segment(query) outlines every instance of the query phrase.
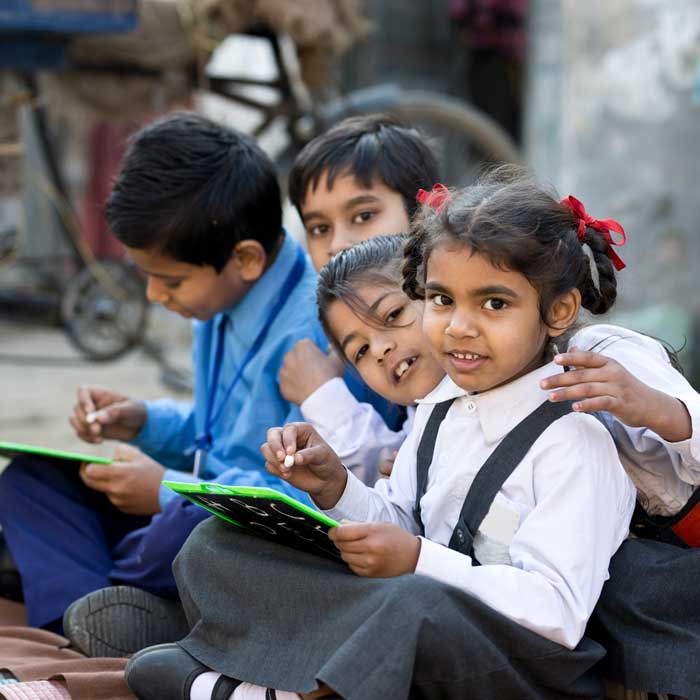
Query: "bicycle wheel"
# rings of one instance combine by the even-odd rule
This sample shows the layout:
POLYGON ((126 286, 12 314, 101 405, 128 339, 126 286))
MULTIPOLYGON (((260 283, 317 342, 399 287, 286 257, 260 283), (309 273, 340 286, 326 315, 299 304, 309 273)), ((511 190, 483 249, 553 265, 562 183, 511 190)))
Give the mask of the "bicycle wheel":
POLYGON ((327 128, 347 117, 377 112, 391 113, 403 121, 421 129, 433 140, 439 160, 442 180, 451 187, 470 184, 486 166, 501 163, 520 163, 522 159, 521 153, 507 132, 489 116, 462 100, 442 94, 417 90, 404 90, 395 85, 379 85, 371 88, 358 90, 336 99, 321 109, 320 118, 323 129, 327 128))
POLYGON ((102 261, 92 269, 85 267, 71 280, 64 293, 61 305, 61 318, 68 338, 89 360, 104 361, 116 359, 141 342, 146 329, 148 314, 144 281, 131 267, 120 261, 102 261))

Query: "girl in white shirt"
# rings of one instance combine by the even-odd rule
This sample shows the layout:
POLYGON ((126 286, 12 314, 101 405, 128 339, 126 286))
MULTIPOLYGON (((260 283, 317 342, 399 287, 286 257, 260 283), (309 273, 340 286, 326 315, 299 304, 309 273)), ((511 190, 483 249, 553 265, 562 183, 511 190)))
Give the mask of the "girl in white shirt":
MULTIPOLYGON (((186 544, 174 567, 184 605, 194 629, 178 646, 148 650, 133 658, 126 679, 140 698, 269 698, 273 686, 279 699, 319 690, 352 700, 385 698, 603 697, 594 667, 603 649, 582 635, 608 573, 609 560, 627 534, 635 490, 620 463, 611 436, 594 417, 565 410, 530 436, 515 428, 554 407, 538 384, 560 368, 550 362, 552 342, 575 324, 580 306, 604 313, 615 300, 615 278, 608 242, 590 226, 580 233, 576 214, 528 181, 494 179, 451 197, 433 197, 414 227, 405 284, 414 297, 425 289, 423 328, 435 360, 448 375, 419 405, 411 435, 401 448, 391 478, 371 489, 350 474, 319 435, 305 423, 271 429, 263 449, 269 470, 305 491, 334 518, 354 520, 331 530, 331 536, 354 577, 343 566, 235 531, 220 521, 204 523, 186 544), (515 441, 512 471, 497 487, 471 532, 474 512, 466 508, 486 487, 481 475, 489 476, 508 461, 501 448, 515 441), (434 420, 438 410, 446 413, 442 425, 434 420)), ((337 338, 347 354, 362 353, 364 340, 356 332, 337 338)), ((336 303, 328 310, 331 330, 343 325, 344 304, 336 303)), ((409 377, 401 359, 385 346, 386 364, 409 377)))

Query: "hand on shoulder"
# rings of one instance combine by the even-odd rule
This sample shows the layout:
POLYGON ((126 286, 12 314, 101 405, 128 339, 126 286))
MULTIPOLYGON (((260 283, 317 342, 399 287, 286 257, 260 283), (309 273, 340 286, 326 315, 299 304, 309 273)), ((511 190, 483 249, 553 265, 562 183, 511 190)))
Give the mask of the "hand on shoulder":
POLYGON ((286 355, 279 376, 280 390, 284 398, 293 403, 299 405, 324 384, 333 378, 342 376, 344 369, 344 363, 333 350, 327 355, 310 339, 301 339, 286 355))
POLYGON ((555 375, 542 380, 540 387, 550 392, 550 401, 572 400, 574 410, 578 412, 606 411, 629 427, 647 427, 668 441, 675 442, 690 438, 692 431, 690 416, 686 407, 679 399, 652 388, 638 379, 615 360, 600 353, 579 350, 573 346, 568 352, 557 355, 554 361, 559 365, 573 367, 570 371, 555 375))

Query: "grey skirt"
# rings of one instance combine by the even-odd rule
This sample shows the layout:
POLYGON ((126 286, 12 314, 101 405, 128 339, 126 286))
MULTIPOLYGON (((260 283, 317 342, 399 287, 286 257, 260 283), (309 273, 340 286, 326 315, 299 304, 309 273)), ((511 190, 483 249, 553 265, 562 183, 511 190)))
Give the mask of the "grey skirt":
POLYGON ((586 638, 572 651, 525 629, 457 589, 423 576, 407 575, 390 579, 374 579, 355 576, 342 564, 255 537, 214 517, 197 526, 174 563, 176 580, 191 627, 191 634, 179 644, 201 663, 228 676, 267 687, 309 693, 324 683, 346 700, 451 699, 490 700, 602 698, 602 684, 596 664, 604 654, 602 647, 586 638))
POLYGON ((685 549, 669 544, 642 539, 630 539, 623 544, 611 561, 610 576, 589 624, 588 633, 607 649, 603 670, 607 678, 632 689, 676 695, 694 700, 700 699, 700 548, 685 549))

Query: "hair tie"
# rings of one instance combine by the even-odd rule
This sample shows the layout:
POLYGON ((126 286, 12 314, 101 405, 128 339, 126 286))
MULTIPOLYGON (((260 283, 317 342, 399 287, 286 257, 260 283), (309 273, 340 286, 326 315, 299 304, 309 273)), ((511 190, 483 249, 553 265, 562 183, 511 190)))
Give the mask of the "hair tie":
POLYGON ((586 227, 592 228, 600 233, 608 244, 607 254, 617 271, 623 270, 626 266, 617 253, 613 250, 613 246, 623 246, 626 242, 626 234, 622 227, 617 221, 610 219, 599 220, 592 217, 587 213, 583 204, 577 199, 571 195, 559 201, 561 204, 571 210, 578 220, 578 240, 583 241, 585 237, 585 231, 586 227), (621 238, 617 241, 613 239, 611 231, 620 234, 621 238))
POLYGON ((436 183, 430 192, 423 189, 419 189, 415 199, 420 203, 428 206, 438 213, 451 198, 451 194, 447 187, 440 183, 436 183))

